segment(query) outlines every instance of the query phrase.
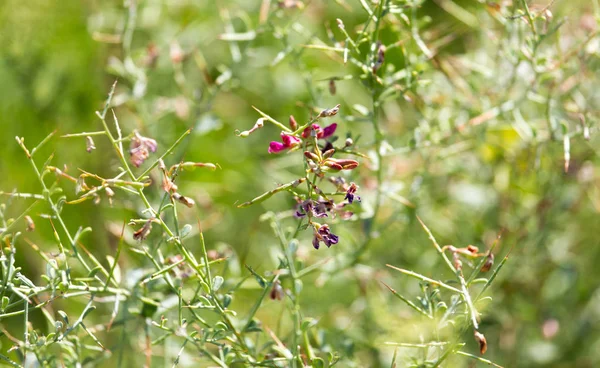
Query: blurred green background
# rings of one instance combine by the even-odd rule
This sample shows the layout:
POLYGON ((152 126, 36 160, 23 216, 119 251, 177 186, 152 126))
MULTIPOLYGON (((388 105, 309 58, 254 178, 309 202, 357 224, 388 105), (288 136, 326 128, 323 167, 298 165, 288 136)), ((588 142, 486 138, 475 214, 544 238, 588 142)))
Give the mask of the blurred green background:
MULTIPOLYGON (((388 76, 410 64, 415 77, 425 82, 414 87, 413 102, 401 97, 387 101, 381 109, 386 146, 384 204, 379 221, 383 226, 359 266, 337 273, 330 273, 360 245, 364 222, 359 219, 335 227, 343 241, 329 249, 312 250, 309 231, 302 235, 299 255, 308 265, 331 256, 318 274, 304 283, 302 306, 306 314, 318 319, 336 350, 351 357, 357 366, 376 366, 389 361, 394 349, 384 341, 419 341, 409 310, 380 285, 379 279, 408 294, 419 294, 416 283, 386 269, 388 263, 440 279, 446 276, 436 253, 415 218, 419 215, 443 245, 490 247, 499 233, 503 233, 495 259, 511 255, 489 292, 493 299, 482 309, 482 327, 490 346, 485 357, 505 367, 596 367, 600 362, 600 301, 598 291, 600 183, 596 121, 598 117, 598 41, 593 7, 585 2, 556 2, 550 26, 565 22, 533 59, 543 68, 577 48, 575 55, 550 72, 536 71, 520 61, 527 44, 525 21, 494 16, 494 6, 474 1, 425 1, 418 14, 425 42, 436 46, 434 59, 406 58, 400 47, 390 47, 385 57, 388 76), (565 173, 563 134, 570 134, 570 165, 565 173), (584 115, 591 137, 584 140, 578 114, 584 115), (459 5, 467 14, 448 11, 448 3, 459 5), (556 124, 556 137, 549 133, 548 125, 556 124), (480 125, 472 121, 483 114, 485 119, 480 125), (399 196, 414 206, 398 203, 399 196)), ((328 42, 339 17, 350 31, 367 17, 358 2, 312 1, 302 9, 279 9, 272 3, 271 23, 249 39, 228 43, 221 34, 250 32, 260 24, 260 1, 139 1, 136 7, 117 1, 3 1, 0 5, 0 165, 0 190, 39 193, 39 185, 14 137, 23 137, 30 147, 56 129, 57 135, 43 148, 44 157, 54 154, 51 164, 77 177, 79 168, 109 178, 119 164, 107 141, 96 140, 97 150, 87 155, 84 140, 60 138, 63 134, 102 129, 94 111, 101 109, 114 79, 118 80, 115 111, 127 135, 134 129, 157 140, 161 153, 190 127, 193 134, 167 159, 168 166, 181 160, 219 163, 219 170, 186 172, 178 179, 181 192, 197 201, 197 209, 184 212, 182 222, 194 224, 200 217, 209 249, 231 249, 239 260, 238 274, 245 274, 244 263, 262 272, 277 266, 279 250, 267 224, 258 219, 266 211, 288 211, 295 202, 285 194, 241 210, 235 205, 298 177, 300 157, 267 155, 268 142, 278 139, 279 131, 271 124, 246 139, 238 138, 234 131, 251 129, 258 116, 252 105, 284 123, 290 114, 304 122, 314 110, 341 104, 338 135, 361 135, 356 146, 372 158, 373 134, 368 118, 360 117, 358 104, 370 107, 370 97, 360 80, 338 80, 336 95, 329 93, 329 78, 358 74, 356 66, 344 65, 340 54, 301 47, 318 39, 328 42)), ((140 209, 138 204, 119 192, 112 207, 104 197, 99 206, 89 202, 63 208, 70 229, 90 226, 95 230, 83 242, 99 259, 115 252, 120 227, 140 209)), ((362 215, 372 211, 375 194, 372 160, 366 159, 350 178, 360 185, 362 215)), ((46 209, 35 208, 37 230, 26 237, 50 253, 55 248, 50 223, 38 218, 46 209)), ((39 257, 24 245, 16 261, 31 280, 38 280, 45 266, 39 257)), ((385 45, 402 44, 410 33, 399 21, 386 24, 381 36, 385 45)), ((281 311, 276 301, 269 301, 257 314, 267 325, 281 311)), ((124 273, 142 263, 140 256, 128 252, 121 260, 124 273)), ((256 291, 248 290, 234 302, 239 309, 248 308, 256 291)), ((29 204, 14 199, 6 214, 15 218, 29 204)), ((22 329, 21 319, 0 321, 11 331, 22 329)), ((109 304, 92 317, 103 323, 110 314, 109 304)), ((63 182, 68 199, 76 199, 72 183, 63 182)), ((155 184, 147 190, 153 198, 160 198, 161 188, 155 184)), ((80 310, 83 304, 62 304, 62 309, 80 310)), ((477 351, 475 342, 467 335, 469 351, 477 351)), ((4 335, 1 339, 4 352, 11 345, 4 335)), ((406 50, 419 50, 406 41, 406 50)))

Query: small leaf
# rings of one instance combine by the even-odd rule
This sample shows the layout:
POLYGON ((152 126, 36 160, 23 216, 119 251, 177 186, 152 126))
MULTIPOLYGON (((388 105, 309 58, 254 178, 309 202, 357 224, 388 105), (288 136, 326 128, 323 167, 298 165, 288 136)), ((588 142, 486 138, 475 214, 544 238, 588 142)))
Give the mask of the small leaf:
POLYGON ((141 313, 142 316, 148 318, 152 317, 156 312, 158 309, 158 303, 151 303, 147 301, 144 301, 143 304, 142 308, 141 313))
POLYGON ((69 324, 68 315, 63 311, 62 310, 58 310, 57 312, 65 322, 68 326, 69 324))
POLYGON ((223 277, 219 276, 215 276, 213 280, 213 291, 217 291, 222 285, 224 281, 223 277))
POLYGON ((315 368, 323 368, 325 367, 325 363, 323 359, 319 358, 313 358, 311 362, 312 362, 312 366, 315 368))
POLYGON ((229 294, 225 294, 223 298, 223 307, 226 308, 229 306, 232 300, 232 296, 229 294))
POLYGON ((3 312, 7 307, 9 303, 9 298, 7 296, 4 296, 2 297, 1 308, 3 312))
POLYGON ((192 230, 192 226, 189 224, 185 224, 181 230, 180 233, 180 238, 182 239, 186 237, 190 234, 192 230))

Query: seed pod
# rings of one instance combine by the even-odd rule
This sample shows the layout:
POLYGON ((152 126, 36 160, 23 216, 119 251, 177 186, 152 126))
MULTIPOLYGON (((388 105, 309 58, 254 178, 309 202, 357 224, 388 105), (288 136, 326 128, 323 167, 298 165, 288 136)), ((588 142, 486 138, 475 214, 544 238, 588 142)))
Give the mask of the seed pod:
POLYGON ((486 258, 486 260, 482 267, 481 268, 481 272, 489 272, 494 263, 494 255, 491 253, 489 253, 486 258))
POLYGON ((27 227, 26 230, 30 232, 35 230, 35 224, 32 219, 28 214, 27 216, 26 214, 25 219, 27 223, 27 227))
POLYGON ((335 115, 339 112, 340 104, 337 104, 337 105, 330 109, 326 109, 320 112, 319 117, 330 117, 335 115))
POLYGON ((478 251, 478 247, 472 245, 468 245, 467 247, 467 251, 473 254, 476 254, 478 251))
POLYGON ((284 296, 284 291, 280 284, 281 283, 277 280, 273 285, 271 290, 270 293, 270 298, 273 300, 282 300, 284 296))
POLYGON ((140 241, 145 240, 150 233, 152 228, 152 219, 147 220, 142 227, 134 232, 133 237, 136 240, 140 241))
POLYGON ((474 334, 475 339, 479 345, 479 349, 481 354, 485 354, 485 353, 487 350, 487 342, 485 336, 481 333, 477 331, 475 331, 474 334))
POLYGON ((192 208, 195 204, 194 200, 190 198, 184 196, 178 193, 174 193, 173 196, 174 199, 190 208, 192 208))
POLYGON ((91 136, 86 136, 86 151, 89 153, 96 149, 94 142, 91 136))

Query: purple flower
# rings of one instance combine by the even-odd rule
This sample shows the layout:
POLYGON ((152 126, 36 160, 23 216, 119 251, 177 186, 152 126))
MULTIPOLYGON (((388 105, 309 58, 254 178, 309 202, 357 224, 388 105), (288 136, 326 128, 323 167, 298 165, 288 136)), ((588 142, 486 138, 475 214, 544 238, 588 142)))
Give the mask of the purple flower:
POLYGON ((361 198, 360 197, 356 195, 356 190, 357 192, 358 187, 355 183, 351 183, 349 187, 346 192, 346 195, 344 199, 347 199, 350 204, 353 203, 353 202, 355 199, 360 202, 361 200, 361 198))
POLYGON ((337 244, 339 240, 339 237, 331 232, 329 228, 329 225, 325 224, 321 225, 316 224, 313 240, 313 245, 315 249, 319 249, 321 241, 328 247, 334 244, 337 244))
POLYGON ((319 199, 319 201, 316 201, 308 199, 298 204, 294 217, 301 218, 305 216, 310 213, 315 217, 321 218, 324 217, 328 217, 327 211, 328 213, 334 208, 335 204, 330 200, 319 199))
POLYGON ((278 153, 287 149, 291 148, 300 144, 301 143, 300 139, 294 136, 286 134, 282 132, 281 135, 282 142, 272 141, 269 146, 268 153, 278 153))
POLYGON ((133 165, 137 167, 141 166, 148 157, 150 152, 154 153, 157 149, 157 144, 156 140, 142 136, 136 131, 132 139, 129 152, 130 154, 130 159, 133 165))

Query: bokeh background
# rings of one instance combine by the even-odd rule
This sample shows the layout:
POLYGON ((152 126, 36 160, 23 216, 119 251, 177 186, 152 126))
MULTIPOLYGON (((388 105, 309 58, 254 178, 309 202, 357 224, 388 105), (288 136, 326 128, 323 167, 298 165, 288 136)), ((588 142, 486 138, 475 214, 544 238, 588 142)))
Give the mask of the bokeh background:
MULTIPOLYGON (((403 69, 420 82, 403 96, 386 101, 380 118, 385 133, 384 200, 377 237, 356 267, 333 273, 361 244, 365 222, 374 205, 373 132, 369 119, 360 113, 372 100, 361 81, 344 77, 360 73, 351 63, 344 65, 341 54, 301 46, 332 42, 339 17, 350 31, 367 19, 358 1, 311 1, 302 8, 279 9, 273 1, 269 27, 261 23, 261 1, 138 1, 135 7, 121 1, 3 1, 0 6, 0 190, 39 193, 39 185, 14 137, 23 137, 31 147, 56 129, 56 135, 43 149, 45 158, 53 153, 52 164, 76 176, 79 168, 108 178, 119 164, 108 142, 96 139, 97 151, 86 153, 84 140, 60 138, 63 134, 102 129, 94 111, 101 109, 113 82, 119 80, 113 104, 126 134, 135 129, 159 142, 159 151, 166 149, 189 127, 194 131, 168 159, 170 165, 181 160, 218 163, 220 169, 188 171, 178 179, 181 190, 197 202, 197 208, 184 213, 182 220, 192 224, 200 217, 209 249, 227 250, 239 263, 229 271, 233 277, 246 275, 245 264, 263 272, 278 265, 278 247, 268 225, 259 219, 266 210, 289 216, 295 201, 284 194, 241 210, 235 205, 298 177, 299 157, 268 155, 268 143, 280 134, 271 124, 244 140, 234 132, 251 128, 259 116, 252 105, 284 123, 290 114, 305 122, 315 110, 341 104, 338 135, 358 137, 357 148, 369 156, 349 178, 360 184, 363 201, 357 219, 335 225, 343 241, 329 249, 312 250, 309 231, 301 235, 300 256, 308 265, 331 257, 304 285, 302 305, 305 314, 316 318, 335 351, 348 358, 344 366, 388 366, 394 348, 384 342, 418 341, 424 336, 409 309, 381 286, 379 279, 410 296, 419 294, 419 284, 387 269, 388 263, 438 278, 446 277, 439 258, 416 219, 419 215, 443 245, 490 247, 499 234, 503 236, 495 250, 497 261, 510 254, 507 262, 488 292, 492 299, 481 305, 482 324, 489 346, 486 357, 505 367, 596 367, 600 362, 599 226, 600 192, 597 127, 599 95, 597 91, 598 71, 597 2, 555 1, 546 27, 560 26, 536 52, 533 66, 527 63, 529 40, 524 17, 509 19, 505 14, 518 14, 519 2, 424 1, 417 13, 422 36, 435 53, 433 58, 414 57, 418 52, 401 20, 387 22, 380 37, 387 46, 385 73, 390 78, 403 69), (570 161, 565 173, 565 135, 569 137, 570 161), (329 90, 329 78, 338 78, 335 96, 329 90), (235 30, 243 38, 233 43, 226 38, 235 30)), ((122 223, 132 217, 140 205, 120 193, 112 207, 105 198, 98 206, 90 201, 63 208, 69 228, 93 227, 84 244, 100 259, 115 252, 122 223)), ((46 265, 24 244, 16 261, 30 280, 38 280, 46 265)), ((29 239, 49 252, 55 247, 50 224, 40 219, 29 239)), ((274 325, 283 307, 271 300, 257 314, 263 320, 274 325)), ((248 287, 233 301, 238 309, 248 308, 257 290, 248 287)), ((120 261, 124 273, 143 263, 138 255, 127 251, 120 261)), ((5 329, 22 335, 22 318, 0 320, 5 329)), ((16 217, 29 204, 13 199, 5 216, 16 217)), ((100 324, 110 313, 109 305, 93 316, 100 324)), ((81 310, 83 303, 61 303, 63 310, 81 310)), ((62 184, 69 199, 76 198, 71 182, 62 184)), ((476 344, 467 332, 468 351, 477 352, 476 344)), ((158 199, 161 189, 156 184, 147 191, 158 199)), ((539 13, 549 2, 537 2, 531 9, 539 13)), ((31 320, 44 329, 41 315, 34 313, 31 320)), ((5 352, 12 344, 3 334, 0 340, 5 352)), ((124 361, 140 366, 133 355, 124 361)), ((452 366, 470 366, 462 359, 452 366)), ((411 2, 393 1, 400 8, 411 2)), ((44 214, 42 206, 33 213, 44 214)))

